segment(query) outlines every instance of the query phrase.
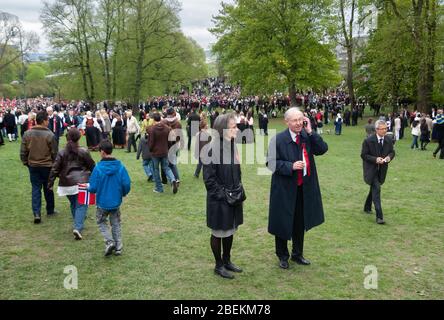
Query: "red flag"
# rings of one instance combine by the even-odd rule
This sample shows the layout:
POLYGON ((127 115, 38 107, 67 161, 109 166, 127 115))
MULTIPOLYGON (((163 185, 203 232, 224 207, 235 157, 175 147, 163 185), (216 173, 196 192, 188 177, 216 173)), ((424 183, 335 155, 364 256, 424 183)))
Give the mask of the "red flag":
POLYGON ((96 203, 96 194, 88 192, 87 184, 78 184, 79 189, 78 198, 78 203, 84 205, 95 205, 96 203))

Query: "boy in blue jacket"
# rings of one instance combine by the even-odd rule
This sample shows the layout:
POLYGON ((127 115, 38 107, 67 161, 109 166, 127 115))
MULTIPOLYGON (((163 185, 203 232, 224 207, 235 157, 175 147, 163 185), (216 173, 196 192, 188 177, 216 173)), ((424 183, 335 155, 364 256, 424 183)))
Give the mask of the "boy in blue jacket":
POLYGON ((99 229, 105 239, 105 256, 110 256, 115 249, 115 255, 121 255, 122 247, 120 218, 121 214, 119 209, 122 202, 122 197, 126 196, 130 190, 131 182, 127 170, 120 161, 112 157, 113 146, 111 142, 107 140, 103 140, 99 146, 100 154, 102 159, 95 167, 90 177, 88 192, 96 193, 97 211, 96 216, 99 229), (107 219, 108 215, 111 225, 111 234, 108 226, 107 219))

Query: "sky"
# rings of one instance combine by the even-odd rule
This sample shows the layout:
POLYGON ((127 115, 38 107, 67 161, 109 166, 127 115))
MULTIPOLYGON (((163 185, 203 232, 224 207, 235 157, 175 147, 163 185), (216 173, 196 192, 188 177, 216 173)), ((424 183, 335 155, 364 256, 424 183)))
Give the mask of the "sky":
MULTIPOLYGON (((212 16, 217 15, 220 8, 220 4, 221 0, 180 0, 182 4, 182 10, 180 14, 182 29, 185 35, 191 37, 197 41, 202 48, 209 49, 216 40, 207 29, 212 27, 212 16)), ((26 31, 36 31, 40 37, 40 49, 37 51, 43 53, 48 51, 48 41, 44 35, 43 27, 39 19, 40 12, 43 7, 43 0, 0 0, 0 11, 7 12, 18 16, 22 25, 26 31)), ((232 3, 232 0, 225 0, 224 2, 232 3)))

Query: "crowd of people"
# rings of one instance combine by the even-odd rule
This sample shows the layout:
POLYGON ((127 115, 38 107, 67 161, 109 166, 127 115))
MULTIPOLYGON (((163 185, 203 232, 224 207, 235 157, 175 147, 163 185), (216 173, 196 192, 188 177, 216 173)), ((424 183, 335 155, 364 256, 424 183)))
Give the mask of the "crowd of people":
MULTIPOLYGON (((227 85, 219 79, 209 79, 189 95, 183 94, 177 97, 160 97, 149 99, 139 106, 139 119, 133 113, 133 107, 122 104, 108 105, 105 101, 93 107, 85 102, 56 103, 50 99, 39 98, 7 106, 0 114, 1 135, 13 143, 21 135, 20 159, 28 167, 32 188, 32 208, 35 224, 41 223, 41 190, 46 200, 47 216, 56 215, 53 186, 58 178, 57 194, 68 198, 73 220, 73 237, 80 241, 89 204, 97 204, 96 221, 105 241, 105 256, 122 254, 123 246, 120 223, 122 198, 131 191, 131 181, 124 164, 113 156, 114 148, 125 148, 128 153, 135 152, 137 160, 142 157, 142 166, 148 181, 154 184, 153 193, 164 193, 164 185, 169 184, 174 195, 179 191, 180 174, 177 162, 180 150, 191 147, 191 139, 196 137, 195 156, 198 161, 194 175, 198 178, 203 168, 203 177, 207 193, 207 225, 211 230, 210 244, 215 260, 215 274, 225 278, 234 278, 232 272, 243 272, 231 260, 232 238, 243 221, 243 203, 246 197, 242 182, 237 144, 255 142, 255 111, 260 135, 268 135, 268 120, 282 111, 287 128, 269 141, 276 153, 267 156, 267 166, 273 173, 271 184, 268 232, 275 236, 276 253, 281 269, 289 269, 288 259, 302 265, 309 265, 310 261, 303 256, 304 232, 325 222, 314 156, 326 153, 329 146, 322 140, 323 127, 333 121, 336 135, 342 134, 342 126, 357 126, 366 105, 365 101, 360 101, 352 111, 347 108, 347 97, 342 91, 325 96, 311 94, 300 95, 301 109, 290 107, 288 97, 277 94, 270 98, 241 97, 239 87, 227 85), (221 163, 202 158, 202 150, 210 143, 212 152, 225 160, 221 163), (96 164, 90 155, 94 150, 100 153, 101 161, 96 164), (66 134, 67 143, 63 149, 59 150, 59 139, 66 134), (87 149, 80 147, 79 141, 83 134, 86 138, 87 149), (288 251, 287 240, 293 240, 292 253, 288 251), (186 128, 182 131, 182 119, 186 128)), ((371 213, 372 202, 376 208, 377 224, 384 224, 380 199, 380 188, 384 182, 388 164, 394 159, 394 142, 404 138, 405 130, 410 127, 413 139, 411 147, 425 150, 431 139, 439 142, 433 155, 444 159, 444 116, 442 108, 427 114, 404 109, 398 114, 380 115, 374 125, 371 118, 365 128, 368 137, 364 142, 361 154, 363 160, 365 182, 371 186, 363 211, 371 213), (385 168, 383 175, 379 174, 381 168, 385 168)))

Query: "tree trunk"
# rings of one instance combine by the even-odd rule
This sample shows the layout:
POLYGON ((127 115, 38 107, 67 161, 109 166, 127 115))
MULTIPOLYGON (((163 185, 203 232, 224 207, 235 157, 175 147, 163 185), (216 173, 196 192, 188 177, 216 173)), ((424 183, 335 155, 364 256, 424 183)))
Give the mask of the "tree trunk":
POLYGON ((351 106, 351 109, 354 109, 356 104, 355 99, 353 81, 353 47, 350 43, 350 45, 347 49, 347 84, 351 106))
POLYGON ((294 80, 291 80, 289 84, 289 89, 290 103, 290 107, 297 107, 296 90, 296 84, 294 80))

